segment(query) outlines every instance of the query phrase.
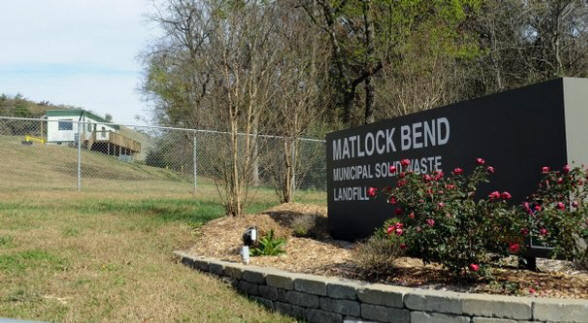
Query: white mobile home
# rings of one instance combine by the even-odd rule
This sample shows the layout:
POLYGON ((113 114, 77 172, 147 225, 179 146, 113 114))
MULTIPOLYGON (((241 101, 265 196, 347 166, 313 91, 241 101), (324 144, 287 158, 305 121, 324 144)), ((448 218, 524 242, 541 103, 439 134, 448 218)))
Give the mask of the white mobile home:
POLYGON ((55 110, 46 112, 47 126, 47 142, 55 144, 64 144, 71 145, 77 143, 78 133, 82 145, 89 150, 102 152, 106 154, 119 156, 123 155, 132 156, 141 151, 141 146, 139 142, 123 136, 119 132, 119 126, 108 124, 109 122, 102 118, 90 112, 79 109, 73 110, 55 110))

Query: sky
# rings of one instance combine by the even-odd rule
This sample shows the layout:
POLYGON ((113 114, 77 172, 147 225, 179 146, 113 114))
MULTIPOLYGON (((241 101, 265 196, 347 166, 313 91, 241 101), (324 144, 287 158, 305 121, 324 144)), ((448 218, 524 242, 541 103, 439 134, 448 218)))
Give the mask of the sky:
POLYGON ((54 104, 62 104, 85 108, 101 115, 108 113, 112 115, 115 122, 126 124, 145 124, 150 118, 148 106, 139 90, 142 74, 142 68, 139 56, 157 36, 157 27, 148 22, 147 15, 153 8, 152 0, 0 0, 0 92, 12 96, 20 93, 26 98, 37 102, 46 100, 54 104), (143 120, 135 120, 138 114, 143 120))

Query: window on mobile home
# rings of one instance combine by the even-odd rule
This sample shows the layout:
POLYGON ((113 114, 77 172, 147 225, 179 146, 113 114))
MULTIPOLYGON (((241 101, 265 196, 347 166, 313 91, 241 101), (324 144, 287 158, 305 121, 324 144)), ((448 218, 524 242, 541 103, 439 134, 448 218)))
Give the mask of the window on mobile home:
POLYGON ((58 129, 61 130, 73 130, 73 124, 71 120, 59 120, 58 123, 58 129))

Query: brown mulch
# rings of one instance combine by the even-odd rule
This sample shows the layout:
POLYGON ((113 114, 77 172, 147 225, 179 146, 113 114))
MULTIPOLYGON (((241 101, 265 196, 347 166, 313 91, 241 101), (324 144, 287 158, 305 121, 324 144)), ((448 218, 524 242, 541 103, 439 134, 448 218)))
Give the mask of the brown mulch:
POLYGON ((447 274, 439 264, 424 265, 420 259, 405 257, 397 259, 389 272, 376 274, 367 272, 353 260, 355 244, 330 238, 327 232, 326 207, 293 203, 288 203, 270 209, 260 214, 252 214, 239 217, 225 217, 214 220, 199 228, 196 244, 188 251, 193 254, 235 262, 241 262, 239 251, 242 245, 242 234, 248 227, 255 226, 260 230, 260 235, 271 230, 279 237, 287 237, 285 249, 286 253, 278 256, 251 257, 251 264, 276 268, 290 271, 340 277, 415 287, 457 291, 515 295, 532 295, 548 297, 575 298, 588 299, 588 272, 576 269, 568 262, 552 260, 538 259, 539 272, 518 269, 514 266, 493 269, 494 281, 465 284, 457 284, 449 279, 447 274), (316 220, 317 225, 312 233, 312 238, 294 236, 293 222, 302 217, 309 217, 316 220))

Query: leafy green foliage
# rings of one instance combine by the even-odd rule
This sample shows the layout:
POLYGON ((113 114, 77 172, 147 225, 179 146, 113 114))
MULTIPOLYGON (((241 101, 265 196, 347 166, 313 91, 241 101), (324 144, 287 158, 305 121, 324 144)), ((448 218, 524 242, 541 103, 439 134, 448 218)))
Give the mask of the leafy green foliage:
POLYGON ((523 216, 528 216, 529 222, 528 227, 525 228, 531 236, 533 243, 546 245, 553 247, 552 257, 570 260, 578 260, 588 257, 588 252, 586 248, 586 241, 588 237, 588 192, 585 188, 585 181, 588 176, 588 170, 578 167, 572 169, 567 165, 560 171, 552 171, 547 167, 543 167, 543 177, 535 194, 531 197, 529 202, 525 202, 519 211, 523 216))
MULTIPOLYGON (((419 256, 426 262, 436 261, 442 264, 454 275, 458 277, 472 278, 486 273, 485 266, 489 261, 487 254, 491 252, 505 255, 509 252, 519 253, 521 249, 521 240, 519 230, 521 221, 514 216, 512 207, 508 207, 507 200, 511 198, 508 192, 494 192, 486 199, 477 199, 480 184, 489 182, 489 174, 495 170, 482 165, 486 162, 479 158, 479 163, 470 176, 464 176, 462 169, 456 168, 449 177, 440 172, 429 174, 417 174, 410 171, 397 170, 399 178, 396 187, 384 191, 389 203, 394 206, 396 215, 400 218, 387 221, 379 234, 388 236, 392 239, 399 240, 402 247, 410 254, 419 256)), ((404 161, 404 167, 408 167, 410 161, 404 161)))
POLYGON ((275 256, 284 253, 285 251, 283 247, 287 241, 283 238, 275 237, 273 230, 270 230, 267 234, 260 238, 257 246, 251 249, 251 256, 275 256))

